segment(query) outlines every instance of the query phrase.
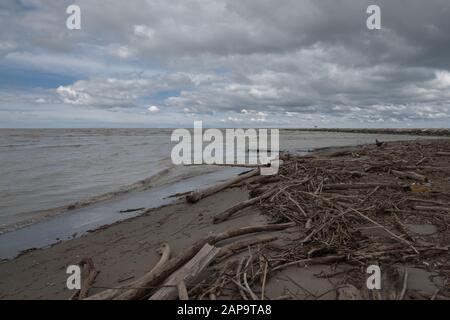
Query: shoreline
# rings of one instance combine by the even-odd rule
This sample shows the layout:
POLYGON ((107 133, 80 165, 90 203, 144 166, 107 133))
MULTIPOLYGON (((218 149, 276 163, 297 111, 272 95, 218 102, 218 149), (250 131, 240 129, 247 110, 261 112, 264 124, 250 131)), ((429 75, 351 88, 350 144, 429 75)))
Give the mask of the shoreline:
POLYGON ((246 170, 245 168, 226 168, 222 170, 214 168, 201 175, 191 176, 171 184, 165 184, 137 192, 126 193, 117 197, 72 210, 10 232, 0 234, 0 261, 12 259, 23 252, 41 249, 62 242, 71 240, 99 228, 104 228, 114 223, 119 222, 138 216, 144 212, 174 203, 178 200, 172 196, 175 194, 188 192, 197 187, 212 185, 233 175, 246 170))
MULTIPOLYGON (((211 223, 213 217, 232 206, 245 200, 255 192, 255 188, 250 181, 239 186, 228 188, 209 196, 194 204, 189 204, 180 199, 175 203, 147 210, 144 214, 97 228, 75 239, 64 241, 45 248, 24 252, 15 258, 0 263, 0 272, 3 276, 0 282, 0 298, 5 299, 17 298, 34 299, 68 299, 72 293, 65 288, 65 268, 70 264, 76 264, 85 257, 91 257, 100 273, 91 289, 91 294, 110 288, 121 286, 140 277, 153 265, 158 261, 157 250, 162 242, 168 241, 175 255, 180 254, 196 241, 212 232, 216 233, 242 226, 271 223, 272 219, 258 206, 251 206, 244 209, 237 216, 218 224, 211 223)), ((323 279, 316 279, 315 274, 323 271, 332 272, 332 264, 325 263, 317 266, 311 266, 299 274, 297 267, 284 272, 280 277, 295 278, 319 294, 326 293, 319 298, 334 299, 335 293, 329 283, 323 279)), ((365 149, 368 146, 352 146, 350 147, 333 147, 322 149, 307 157, 316 158, 339 159, 346 156, 352 157, 352 153, 365 149)), ((410 272, 410 277, 418 283, 411 283, 411 288, 419 286, 428 289, 436 287, 433 281, 429 281, 429 270, 413 268, 410 272)), ((286 246, 299 236, 296 228, 268 233, 279 238, 273 242, 274 246, 286 246)), ((280 280, 268 284, 267 295, 274 299, 281 295, 288 284, 280 280)), ((394 148, 406 142, 389 142, 387 148, 394 148)), ((446 140, 427 140, 429 144, 447 143, 446 140)), ((337 267, 345 270, 349 267, 344 264, 337 267)))
POLYGON ((295 131, 318 132, 327 132, 350 133, 373 134, 395 134, 400 135, 404 134, 408 135, 427 136, 446 137, 450 137, 450 128, 416 128, 412 129, 408 128, 348 128, 305 128, 301 129, 297 128, 287 128, 283 130, 290 131, 295 131))
MULTIPOLYGON (((43 166, 42 179, 42 184, 34 185, 36 180, 34 170, 17 170, 20 166, 13 167, 9 176, 20 181, 13 196, 6 193, 2 198, 2 211, 3 223, 0 227, 0 235, 26 227, 62 215, 66 215, 83 208, 87 208, 100 202, 105 202, 141 190, 173 182, 193 175, 197 176, 200 172, 193 174, 192 171, 201 171, 206 168, 191 167, 185 168, 165 165, 148 176, 146 172, 138 176, 133 175, 133 179, 124 179, 124 174, 120 173, 118 181, 127 180, 123 183, 113 183, 114 187, 105 187, 103 180, 113 180, 109 178, 90 178, 79 180, 80 177, 75 171, 67 175, 64 181, 47 177, 50 173, 60 177, 73 169, 63 168, 54 172, 50 166, 45 174, 46 165, 37 163, 36 166, 43 166), (99 188, 86 193, 86 190, 97 184, 99 188), (66 185, 64 184, 73 178, 73 184, 66 185), (32 181, 27 182, 28 177, 34 177, 32 181), (56 191, 54 185, 62 186, 56 191), (51 194, 51 198, 47 196, 47 192, 51 194), (70 187, 79 185, 79 188, 70 187)), ((282 149, 298 154, 303 154, 323 147, 334 146, 350 146, 370 143, 377 138, 385 139, 385 141, 414 139, 418 136, 399 135, 347 134, 333 135, 329 133, 317 134, 311 134, 306 131, 295 133, 286 131, 284 137, 286 144, 282 149), (324 136, 315 143, 315 136, 324 136)), ((41 135, 48 140, 52 147, 57 146, 66 147, 72 143, 73 137, 69 130, 58 143, 53 141, 53 137, 40 131, 34 133, 35 138, 41 135)), ((73 152, 77 153, 79 146, 89 148, 97 142, 96 135, 90 136, 91 133, 81 130, 80 134, 89 137, 86 143, 80 143, 73 152)), ((80 157, 73 166, 80 166, 80 162, 85 161, 89 157, 80 157)), ((123 164, 119 168, 127 167, 127 161, 122 159, 123 164)), ((50 155, 42 154, 39 158, 54 157, 50 155)), ((4 183, 0 188, 4 190, 9 187, 4 183)), ((132 155, 137 150, 130 148, 132 155)), ((137 161, 142 168, 143 161, 137 161)), ((86 148, 86 155, 91 152, 86 148)), ((34 141, 31 145, 35 145, 40 148, 34 141)), ((119 172, 127 171, 120 168, 119 172)), ((33 167, 27 163, 23 165, 33 167)), ((96 175, 97 169, 92 173, 96 175)), ((4 181, 9 181, 7 176, 4 181)), ((45 143, 40 147, 46 147, 45 143)), ((21 144, 17 144, 20 150, 21 144)), ((114 171, 112 174, 107 176, 114 176, 114 171)), ((133 132, 140 137, 139 133, 133 132)))
MULTIPOLYGON (((0 239, 4 242, 13 243, 19 238, 28 238, 27 233, 42 234, 49 230, 54 233, 54 229, 65 229, 64 224, 77 223, 79 219, 88 219, 92 210, 96 211, 98 216, 109 216, 112 211, 117 217, 112 220, 108 218, 100 224, 94 223, 88 228, 75 227, 65 232, 59 232, 52 235, 53 239, 35 239, 32 246, 25 247, 27 244, 21 243, 21 248, 13 253, 9 250, 2 249, 0 240, 0 261, 9 260, 24 252, 45 248, 63 241, 67 241, 86 233, 109 225, 142 214, 143 211, 156 208, 170 204, 176 195, 185 193, 193 189, 182 188, 187 184, 193 184, 194 189, 203 185, 214 184, 231 177, 235 174, 249 169, 244 167, 212 166, 208 169, 201 165, 182 167, 177 176, 171 173, 173 168, 166 168, 162 172, 150 177, 136 182, 129 186, 139 186, 133 190, 118 191, 96 196, 56 208, 41 210, 46 215, 30 218, 15 225, 0 228, 0 239), (151 208, 140 200, 139 194, 149 193, 152 204, 151 208), (172 189, 176 190, 172 193, 166 192, 159 198, 150 195, 154 193, 158 193, 160 189, 172 189), (111 206, 110 203, 122 203, 130 203, 129 207, 120 208, 116 206, 111 206), (135 210, 128 212, 124 215, 120 211, 139 207, 144 210, 135 210), (136 194, 138 199, 134 201, 126 201, 131 198, 136 198, 136 194), (195 175, 192 170, 204 173, 195 175), (163 176, 165 183, 158 184, 163 176), (72 215, 81 217, 74 221, 72 215), (174 177, 178 177, 176 181, 171 181, 174 177), (149 180, 151 185, 143 183, 149 180), (99 200, 92 203, 92 199, 99 200), (189 167, 189 171, 185 170, 189 167)), ((292 151, 293 154, 304 156, 310 154, 331 152, 341 150, 352 149, 362 144, 350 144, 352 145, 319 147, 313 149, 298 151, 292 151)))
MULTIPOLYGON (((14 241, 15 236, 14 232, 28 232, 28 228, 34 229, 41 224, 52 224, 52 219, 66 220, 72 214, 83 216, 83 212, 99 207, 103 211, 115 211, 107 204, 111 202, 122 202, 121 198, 126 198, 132 196, 135 191, 154 193, 156 189, 162 188, 165 189, 173 187, 178 190, 177 185, 181 186, 192 183, 191 180, 194 180, 193 187, 205 184, 201 187, 206 187, 231 177, 241 171, 244 172, 250 168, 235 166, 231 167, 218 165, 215 169, 208 170, 200 175, 188 175, 173 183, 167 183, 151 188, 139 189, 122 192, 118 197, 116 196, 85 204, 84 201, 76 202, 80 204, 70 209, 66 209, 74 204, 67 205, 52 209, 42 211, 52 213, 34 220, 10 229, 5 228, 0 230, 0 239, 6 234, 5 242, 14 241), (209 176, 219 176, 210 182, 209 176), (7 238, 12 235, 12 240, 7 238), (225 170, 231 172, 225 174, 225 170), (202 182, 197 180, 206 179, 202 182)), ((55 236, 53 240, 47 240, 43 243, 38 241, 40 245, 19 250, 14 255, 0 256, 0 263, 14 259, 28 252, 45 249, 63 242, 72 240, 78 237, 110 226, 143 215, 147 212, 167 206, 174 205, 183 200, 180 196, 194 190, 190 188, 177 191, 172 194, 167 194, 150 207, 142 207, 138 209, 123 208, 124 212, 118 211, 115 213, 128 214, 124 219, 120 217, 115 220, 94 226, 89 229, 84 228, 83 230, 76 229, 71 232, 66 232, 61 235, 55 236)), ((319 147, 311 150, 299 152, 298 155, 304 156, 313 155, 324 155, 345 150, 352 150, 362 145, 350 145, 346 146, 337 146, 319 147)), ((156 175, 141 181, 150 180, 154 180, 160 175, 156 175)), ((92 197, 93 198, 103 198, 103 195, 92 197)), ((44 231, 41 227, 39 232, 44 231)), ((202 167, 200 164, 196 167, 202 167)), ((137 208, 136 204, 133 208, 137 208)))

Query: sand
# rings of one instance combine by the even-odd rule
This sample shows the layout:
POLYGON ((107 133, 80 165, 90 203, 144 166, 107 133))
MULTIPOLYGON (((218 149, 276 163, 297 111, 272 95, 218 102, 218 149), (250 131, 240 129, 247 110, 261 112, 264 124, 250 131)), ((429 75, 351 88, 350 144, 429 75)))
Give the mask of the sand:
MULTIPOLYGON (((101 271, 95 282, 95 287, 115 287, 126 283, 125 279, 132 280, 150 269, 159 259, 157 251, 162 241, 168 241, 175 255, 210 232, 224 231, 231 227, 264 223, 266 219, 254 209, 250 209, 246 214, 242 214, 240 218, 216 225, 211 225, 212 215, 225 209, 230 205, 246 199, 249 195, 240 188, 226 190, 207 198, 196 204, 187 204, 182 201, 175 204, 152 210, 144 215, 111 225, 94 231, 75 239, 59 243, 48 248, 40 249, 24 253, 18 257, 0 264, 0 299, 67 299, 71 296, 72 292, 66 288, 66 269, 68 265, 77 263, 84 257, 92 257, 96 267, 101 271)), ((92 289, 92 294, 102 289, 92 289)))

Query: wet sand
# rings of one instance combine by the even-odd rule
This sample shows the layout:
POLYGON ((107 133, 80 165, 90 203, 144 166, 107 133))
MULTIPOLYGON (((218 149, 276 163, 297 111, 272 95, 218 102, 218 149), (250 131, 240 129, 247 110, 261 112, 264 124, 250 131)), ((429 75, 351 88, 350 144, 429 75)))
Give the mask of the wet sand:
POLYGON ((266 219, 256 211, 252 209, 240 218, 216 225, 211 225, 212 216, 233 204, 246 199, 249 195, 240 188, 232 188, 207 198, 196 204, 188 204, 182 201, 176 204, 152 210, 144 215, 113 224, 89 233, 79 238, 59 243, 49 248, 40 249, 24 253, 18 257, 0 264, 0 299, 68 299, 73 293, 66 288, 66 269, 68 265, 76 264, 84 257, 92 257, 96 267, 100 272, 95 283, 96 289, 92 289, 91 293, 101 291, 100 287, 116 287, 140 276, 150 269, 159 259, 157 251, 162 241, 167 241, 170 245, 174 255, 181 252, 196 241, 212 232, 224 231, 234 226, 254 225, 264 223, 266 219))

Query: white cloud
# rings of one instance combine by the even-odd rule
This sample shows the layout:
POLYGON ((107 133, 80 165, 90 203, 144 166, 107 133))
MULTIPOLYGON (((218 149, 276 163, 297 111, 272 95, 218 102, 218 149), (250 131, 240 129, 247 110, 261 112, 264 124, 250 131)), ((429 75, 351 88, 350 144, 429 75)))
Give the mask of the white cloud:
POLYGON ((116 55, 121 58, 125 59, 129 57, 130 57, 131 53, 128 47, 126 46, 120 46, 115 52, 116 55))
POLYGON ((149 111, 155 113, 153 112, 157 112, 161 110, 156 106, 153 105, 148 108, 149 111))
POLYGON ((71 85, 58 87, 56 91, 61 98, 65 103, 85 105, 93 107, 104 107, 108 108, 137 106, 142 97, 151 95, 163 91, 167 91, 174 90, 188 86, 192 83, 189 75, 177 73, 158 75, 148 78, 142 78, 136 77, 124 79, 114 78, 94 78, 87 80, 80 80, 71 85))

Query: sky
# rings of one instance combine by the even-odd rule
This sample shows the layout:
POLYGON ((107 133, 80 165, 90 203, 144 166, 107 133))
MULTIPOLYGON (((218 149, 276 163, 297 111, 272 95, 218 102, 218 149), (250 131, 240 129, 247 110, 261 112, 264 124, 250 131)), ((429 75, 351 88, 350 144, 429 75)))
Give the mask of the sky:
POLYGON ((0 128, 129 127, 192 127, 194 121, 202 120, 204 127, 384 127, 450 127, 450 1, 446 0, 252 0, 234 1, 198 0, 71 0, 1 0, 0 5, 0 128), (81 30, 70 30, 66 27, 67 7, 74 4, 81 8, 81 30), (381 10, 381 30, 369 30, 366 25, 368 5, 378 5, 381 10))

